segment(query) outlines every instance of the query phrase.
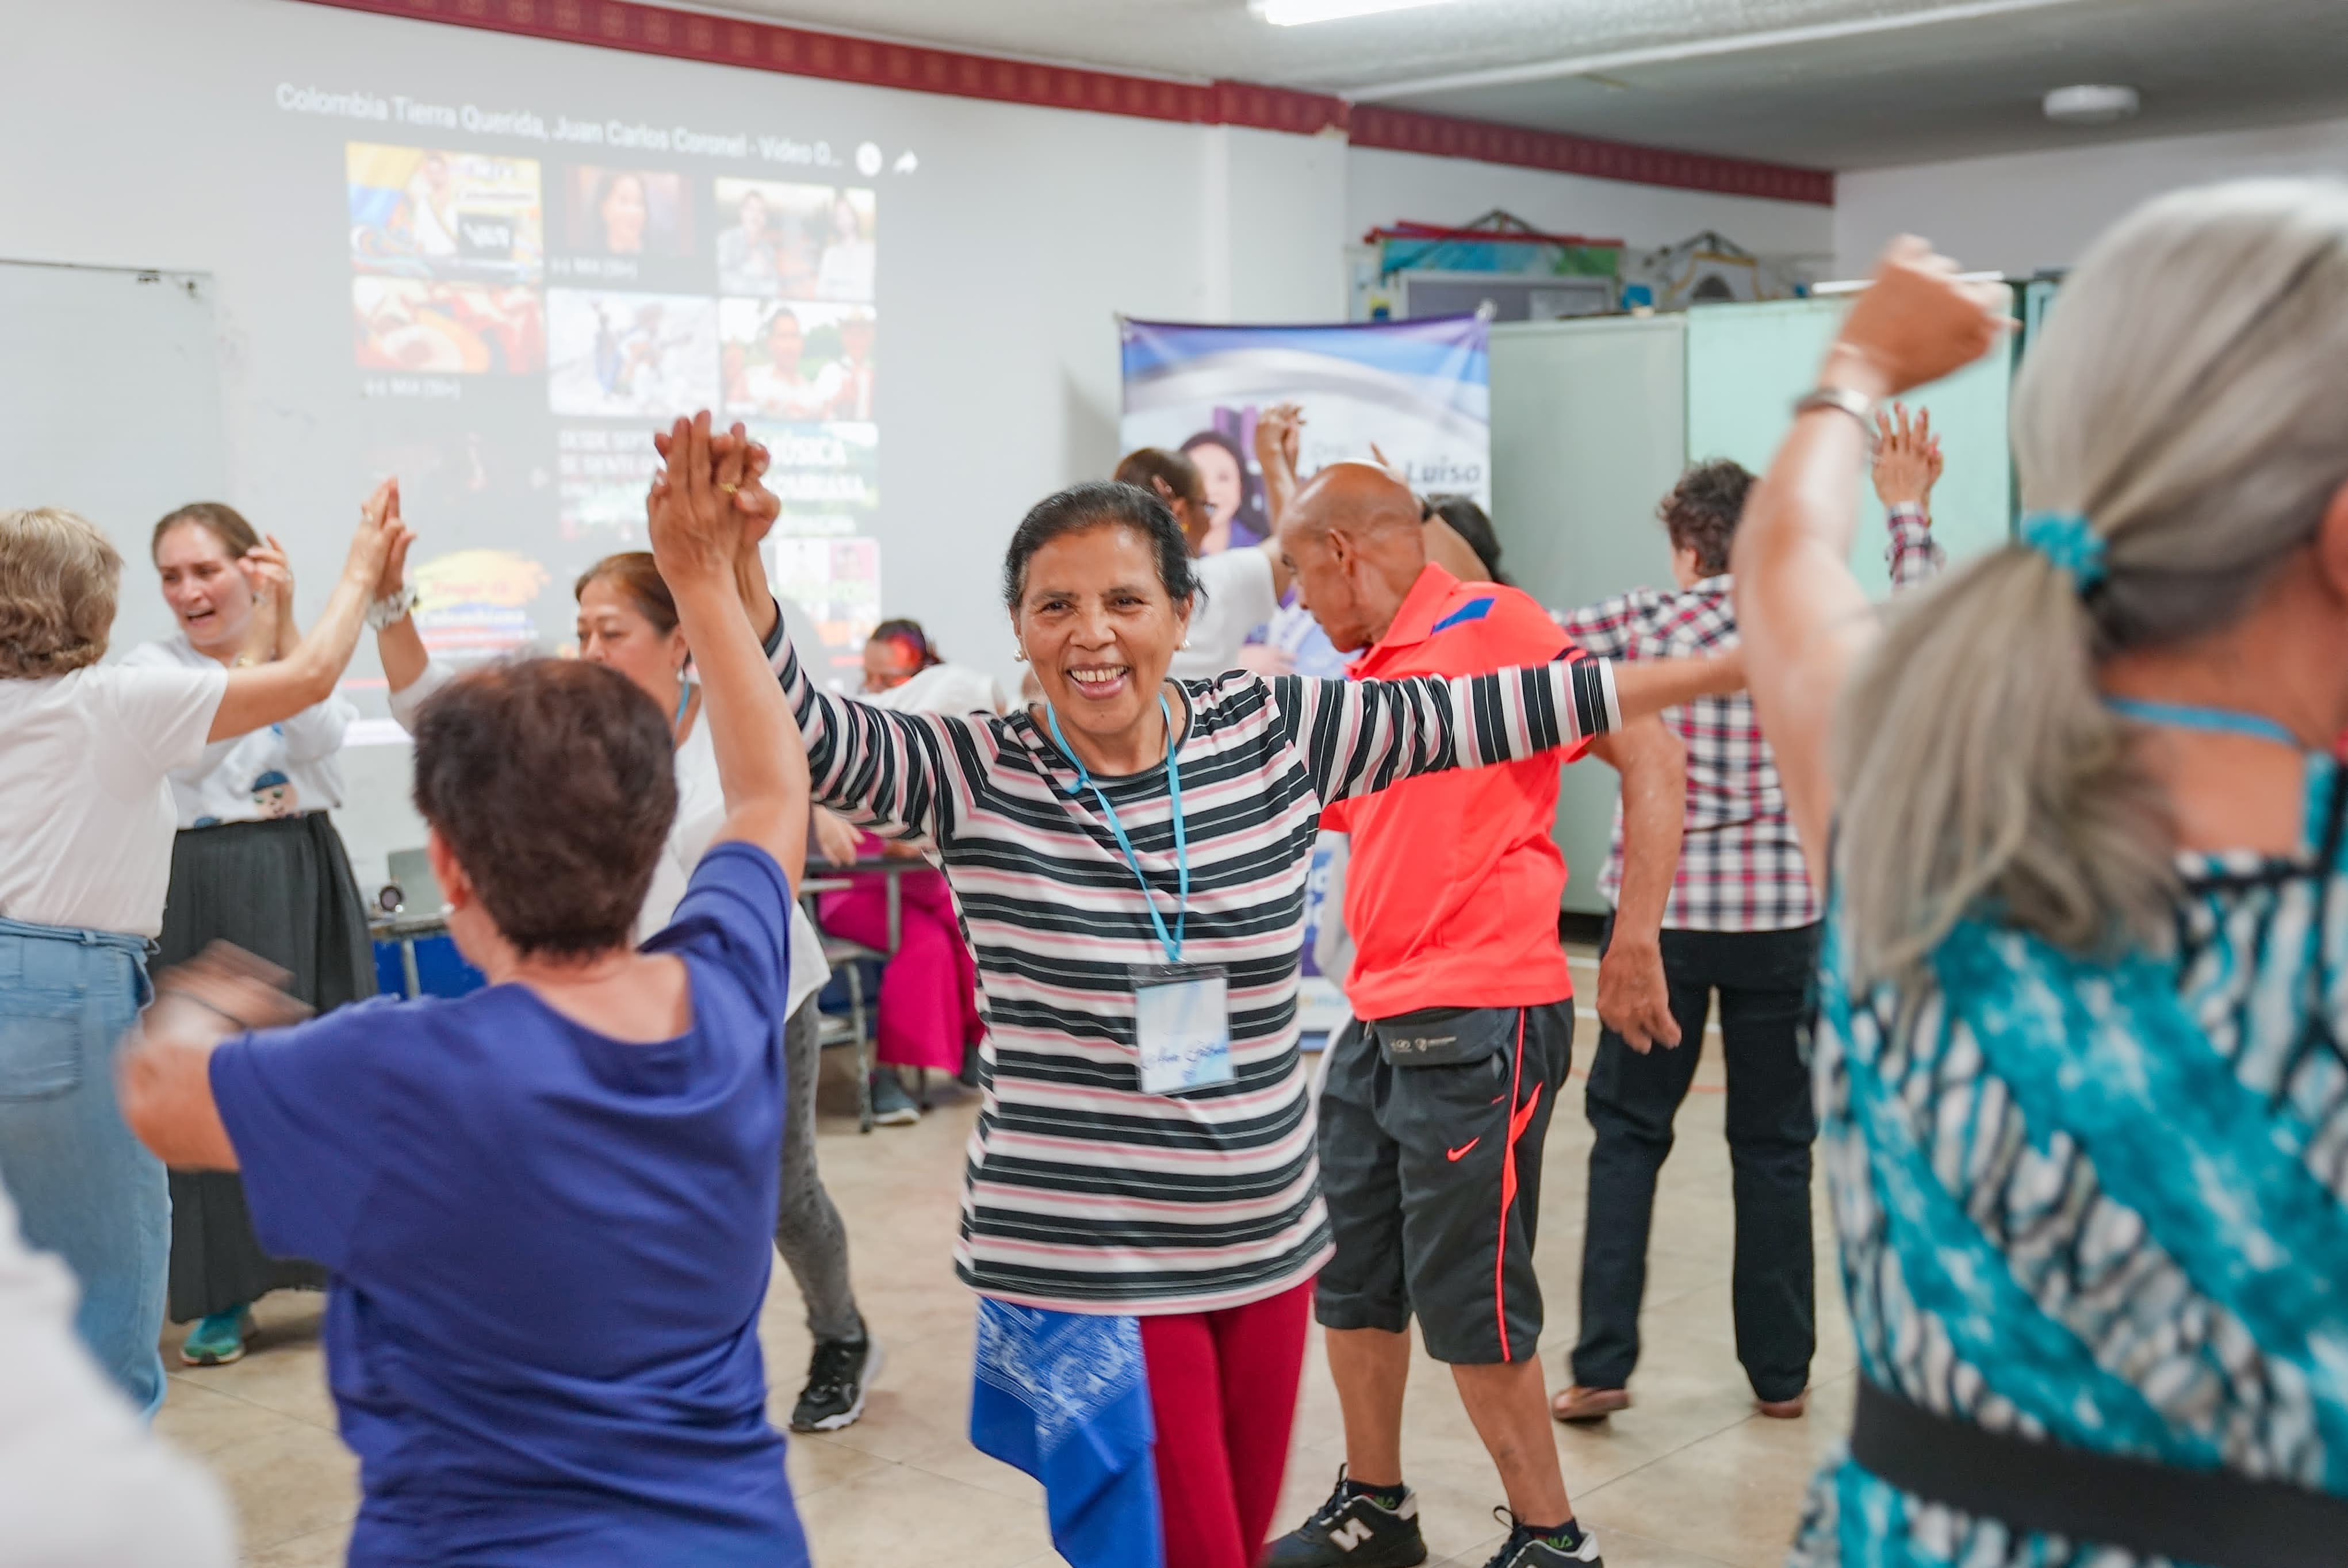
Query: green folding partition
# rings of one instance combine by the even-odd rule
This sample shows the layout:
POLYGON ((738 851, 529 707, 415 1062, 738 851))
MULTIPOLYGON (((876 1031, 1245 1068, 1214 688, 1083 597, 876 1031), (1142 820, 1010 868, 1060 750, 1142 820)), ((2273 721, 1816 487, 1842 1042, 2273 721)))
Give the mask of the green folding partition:
MULTIPOLYGON (((1640 585, 1670 585, 1669 554, 1655 509, 1682 469, 1686 446, 1684 426, 1685 320, 1675 315, 1494 325, 1490 340, 1494 521, 1507 570, 1517 583, 1550 608, 1570 609, 1640 585)), ((1603 913, 1597 885, 1606 855, 1618 782, 1611 768, 1592 759, 1564 769, 1555 833, 1570 872, 1563 905, 1580 913, 1603 913)))
MULTIPOLYGON (((1694 307, 1686 315, 1686 453, 1691 461, 1725 456, 1763 471, 1787 431, 1793 401, 1814 387, 1821 360, 1848 306, 1845 301, 1828 299, 1694 307)), ((1932 503, 1935 531, 1952 561, 1995 547, 2010 537, 2013 502, 2007 419, 2012 356, 2003 351, 1905 399, 1929 411, 1942 442, 1946 468, 1932 503)), ((1883 511, 1864 475, 1853 477, 1863 501, 1851 560, 1860 581, 1879 594, 1888 591, 1883 511)))

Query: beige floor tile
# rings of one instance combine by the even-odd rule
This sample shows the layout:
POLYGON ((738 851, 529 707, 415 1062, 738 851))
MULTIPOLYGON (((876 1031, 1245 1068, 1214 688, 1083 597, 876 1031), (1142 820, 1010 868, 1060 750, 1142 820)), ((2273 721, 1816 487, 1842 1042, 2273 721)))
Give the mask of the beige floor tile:
POLYGON ((355 1515, 358 1501, 355 1461, 334 1435, 290 1423, 285 1429, 223 1448, 205 1457, 235 1500, 246 1552, 256 1553, 348 1523, 355 1515))
POLYGON ((349 1525, 344 1524, 306 1534, 250 1554, 245 1560, 250 1568, 343 1568, 350 1533, 349 1525))
POLYGON ((154 1429, 185 1451, 205 1456, 244 1441, 293 1429, 315 1432, 312 1424, 209 1387, 185 1377, 174 1376, 168 1380, 166 1402, 154 1419, 154 1429))
POLYGON ((816 1568, 863 1568, 880 1563, 953 1563, 957 1568, 1014 1568, 1048 1553, 1051 1545, 1045 1519, 1035 1505, 939 1476, 892 1467, 827 1490, 807 1500, 800 1508, 816 1568))

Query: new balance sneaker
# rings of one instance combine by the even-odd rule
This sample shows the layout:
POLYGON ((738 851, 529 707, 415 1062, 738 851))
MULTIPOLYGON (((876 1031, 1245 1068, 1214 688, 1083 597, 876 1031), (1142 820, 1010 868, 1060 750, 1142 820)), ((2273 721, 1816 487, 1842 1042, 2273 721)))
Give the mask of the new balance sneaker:
POLYGON ((1593 1532, 1570 1523, 1557 1532, 1540 1532, 1516 1520, 1505 1508, 1495 1508, 1495 1516, 1511 1526, 1510 1534, 1485 1568, 1602 1568, 1602 1561, 1593 1532))
POLYGON ((1406 1490, 1399 1503, 1391 1508, 1349 1486, 1341 1467, 1336 1486, 1327 1501, 1301 1528, 1272 1542, 1264 1568, 1413 1568, 1427 1561, 1427 1552, 1420 1531, 1416 1496, 1406 1490))
POLYGON ((920 1121, 920 1109, 907 1091, 894 1068, 882 1068, 874 1072, 871 1081, 871 1099, 875 1125, 891 1126, 911 1125, 920 1121))
POLYGON ((814 1346, 807 1382, 793 1410, 789 1423, 792 1430, 804 1432, 830 1431, 844 1429, 860 1418, 870 1385, 878 1376, 883 1365, 882 1350, 868 1328, 857 1340, 819 1340, 814 1346))

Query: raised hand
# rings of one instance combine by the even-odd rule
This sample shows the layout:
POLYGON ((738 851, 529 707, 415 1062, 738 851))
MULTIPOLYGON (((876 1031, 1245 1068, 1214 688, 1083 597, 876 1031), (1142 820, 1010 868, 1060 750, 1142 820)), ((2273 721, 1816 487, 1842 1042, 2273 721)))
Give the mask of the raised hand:
POLYGON ((345 568, 345 579, 356 581, 363 588, 371 589, 379 582, 393 551, 408 534, 399 516, 397 480, 394 478, 383 480, 362 504, 360 525, 355 531, 345 568))
POLYGON ((1915 236, 1901 236, 1886 248, 1869 287, 1859 295, 1828 353, 1823 382, 1878 397, 1895 396, 1942 377, 1989 353, 2011 326, 2009 293, 2001 284, 1961 282, 1957 264, 1915 236))
POLYGON ((1938 439, 1931 435, 1929 410, 1917 410, 1912 419, 1905 404, 1895 402, 1889 413, 1879 408, 1875 417, 1879 440, 1872 464, 1872 479, 1878 497, 1887 508, 1901 505, 1925 506, 1942 470, 1938 439))

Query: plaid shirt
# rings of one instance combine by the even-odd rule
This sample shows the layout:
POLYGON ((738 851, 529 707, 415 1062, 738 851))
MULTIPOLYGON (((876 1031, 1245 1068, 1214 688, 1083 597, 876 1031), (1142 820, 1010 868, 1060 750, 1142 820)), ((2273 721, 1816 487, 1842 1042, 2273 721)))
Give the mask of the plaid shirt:
MULTIPOLYGON (((1801 927, 1820 919, 1820 910, 1785 800, 1783 788, 1748 695, 1704 698, 1663 715, 1687 751, 1687 807, 1683 850, 1663 923, 1666 928, 1715 932, 1761 932, 1801 927)), ((1732 577, 1723 573, 1669 594, 1644 588, 1577 611, 1551 613, 1566 634, 1592 655, 1622 660, 1710 655, 1735 645, 1739 639, 1731 600, 1732 577)), ((1921 511, 1902 506, 1891 514, 1889 561, 1895 590, 1930 580, 1944 559, 1921 511)), ((1623 860, 1622 818, 1618 801, 1609 858, 1600 886, 1610 904, 1619 902, 1623 860)))

